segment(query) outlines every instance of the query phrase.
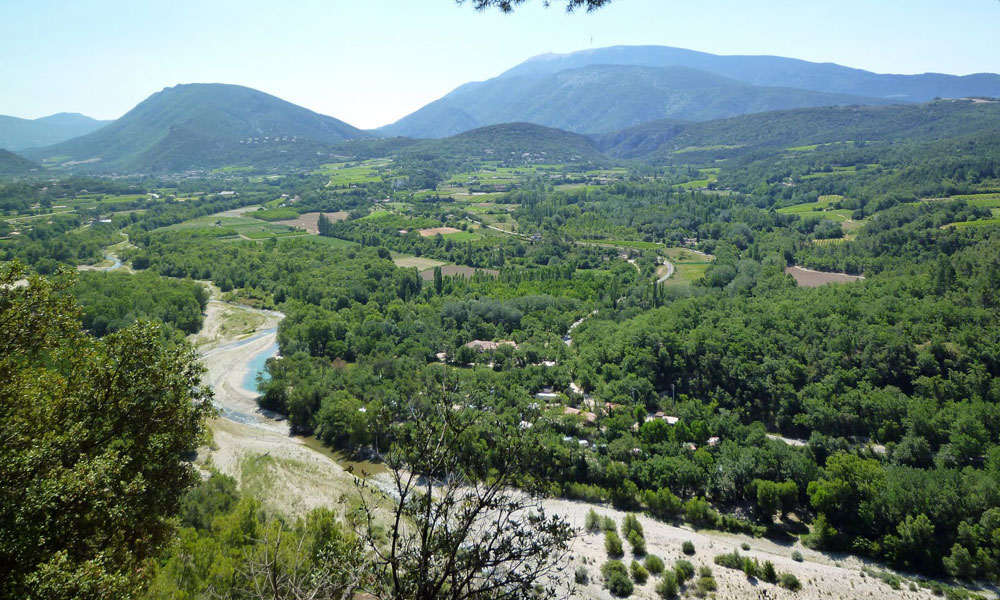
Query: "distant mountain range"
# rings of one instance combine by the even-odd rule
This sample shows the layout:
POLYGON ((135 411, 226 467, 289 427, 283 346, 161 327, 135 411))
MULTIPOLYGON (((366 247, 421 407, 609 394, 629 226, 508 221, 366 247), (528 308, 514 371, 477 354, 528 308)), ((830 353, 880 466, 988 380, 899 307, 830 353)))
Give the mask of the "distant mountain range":
POLYGON ((44 148, 25 151, 23 155, 47 164, 74 167, 85 166, 87 170, 140 172, 179 171, 248 163, 255 164, 274 162, 291 163, 313 157, 326 146, 348 139, 366 137, 364 132, 332 117, 322 115, 250 88, 221 84, 186 84, 165 89, 152 95, 116 121, 90 134, 44 148))
POLYGON ((111 122, 101 121, 76 113, 61 113, 32 120, 0 115, 0 148, 17 151, 29 148, 51 145, 89 133, 111 122))
POLYGON ((723 56, 663 46, 620 46, 556 55, 550 54, 534 57, 488 81, 466 84, 400 120, 379 129, 382 134, 415 137, 443 137, 475 127, 509 121, 527 121, 583 133, 605 133, 660 118, 706 120, 770 110, 826 105, 920 102, 940 97, 1000 96, 1000 75, 984 74, 961 76, 935 74, 913 75, 883 75, 837 65, 770 56, 723 56))

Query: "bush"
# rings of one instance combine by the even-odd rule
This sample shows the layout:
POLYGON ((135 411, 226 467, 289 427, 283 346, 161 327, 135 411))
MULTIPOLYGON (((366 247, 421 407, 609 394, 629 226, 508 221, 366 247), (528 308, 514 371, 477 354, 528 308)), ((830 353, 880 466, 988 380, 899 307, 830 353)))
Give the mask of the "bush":
POLYGON ((747 543, 745 542, 741 544, 741 549, 745 551, 749 551, 750 549, 750 545, 747 543))
POLYGON ((644 560, 644 565, 648 572, 653 575, 660 575, 664 570, 665 566, 663 560, 654 555, 647 555, 644 560))
POLYGON ((633 560, 630 565, 630 571, 632 578, 637 584, 641 585, 645 584, 649 576, 649 572, 637 560, 633 560))
POLYGON ((639 537, 644 537, 644 531, 642 526, 634 514, 626 514, 622 522, 622 528, 621 532, 627 539, 633 531, 637 533, 639 537))
POLYGON ((682 559, 677 561, 674 566, 674 571, 677 575, 677 579, 681 582, 685 581, 693 577, 695 570, 693 565, 688 561, 682 559))
POLYGON ((760 574, 760 566, 757 560, 749 557, 743 557, 742 569, 747 578, 750 579, 758 578, 760 574))
POLYGON ((689 541, 685 541, 682 545, 682 550, 684 554, 690 556, 695 554, 695 548, 693 542, 689 541))
POLYGON ((589 584, 589 575, 588 571, 585 567, 581 566, 576 569, 574 576, 575 582, 580 585, 585 585, 589 584))
POLYGON ((761 577, 764 581, 772 584, 777 582, 778 576, 773 563, 769 561, 765 561, 761 569, 761 577))
POLYGON ((627 597, 631 595, 634 590, 634 586, 628 575, 628 571, 623 563, 619 560, 611 560, 604 564, 601 570, 605 587, 609 590, 611 594, 617 597, 627 597))
POLYGON ((708 565, 704 565, 698 568, 698 573, 699 577, 712 577, 713 575, 712 569, 708 565))
POLYGON ((698 579, 694 587, 695 588, 693 592, 696 597, 705 597, 709 592, 713 592, 717 590, 717 583, 713 577, 711 575, 707 576, 703 576, 698 579))
POLYGON ((602 519, 602 530, 609 531, 617 533, 617 526, 613 518, 605 515, 602 519))
POLYGON ((594 509, 590 509, 586 515, 585 528, 587 531, 595 533, 601 531, 601 520, 594 509))
POLYGON ((790 573, 781 573, 780 578, 779 585, 784 588, 794 592, 801 590, 801 584, 795 575, 790 573))
POLYGON ((715 564, 730 569, 741 569, 743 564, 742 558, 735 549, 733 552, 725 554, 717 555, 714 559, 715 564))
POLYGON ((796 550, 792 552, 791 556, 792 560, 796 561, 797 562, 803 562, 803 556, 800 551, 796 550))
POLYGON ((609 556, 613 558, 621 558, 624 554, 622 540, 615 531, 606 531, 605 536, 605 547, 609 556))
POLYGON ((634 530, 630 530, 628 534, 627 538, 631 546, 633 554, 637 556, 644 556, 646 553, 646 548, 645 541, 641 534, 638 533, 634 530))
POLYGON ((678 597, 678 583, 673 572, 667 572, 663 573, 663 577, 657 586, 656 591, 661 598, 668 599, 672 599, 678 597))

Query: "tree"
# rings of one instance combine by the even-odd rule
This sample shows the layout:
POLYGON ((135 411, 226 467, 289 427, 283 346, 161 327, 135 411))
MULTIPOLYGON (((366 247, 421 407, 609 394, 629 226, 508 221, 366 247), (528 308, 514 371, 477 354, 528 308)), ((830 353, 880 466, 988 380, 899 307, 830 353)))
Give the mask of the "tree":
POLYGON ((484 412, 452 410, 451 403, 441 403, 425 409, 414 408, 409 423, 396 425, 396 444, 383 456, 392 483, 388 495, 360 480, 362 504, 359 533, 370 549, 376 583, 368 591, 379 600, 463 600, 468 599, 513 600, 557 597, 558 577, 564 568, 562 561, 575 532, 561 517, 547 516, 541 503, 540 490, 514 478, 533 469, 531 463, 539 454, 533 444, 493 415, 484 412), (490 464, 469 464, 461 449, 470 436, 488 436, 490 446, 503 449, 490 464))
MULTIPOLYGON (((472 0, 472 4, 476 10, 484 10, 488 8, 496 8, 505 13, 512 12, 516 6, 521 4, 526 0, 472 0)), ((571 12, 578 8, 585 7, 588 12, 595 10, 611 2, 611 0, 566 0, 566 8, 567 12, 571 12)), ((543 3, 547 8, 551 4, 551 0, 544 0, 543 3)), ((459 3, 463 3, 467 0, 458 0, 459 3)))
POLYGON ((213 412, 208 389, 200 387, 201 370, 195 351, 186 345, 165 347, 158 327, 142 321, 99 340, 82 331, 79 307, 66 290, 74 278, 65 270, 50 280, 35 276, 24 280, 25 268, 15 263, 0 267, 0 533, 0 598, 130 598, 140 591, 151 560, 171 538, 183 490, 198 479, 187 458, 203 432, 204 419, 213 412))

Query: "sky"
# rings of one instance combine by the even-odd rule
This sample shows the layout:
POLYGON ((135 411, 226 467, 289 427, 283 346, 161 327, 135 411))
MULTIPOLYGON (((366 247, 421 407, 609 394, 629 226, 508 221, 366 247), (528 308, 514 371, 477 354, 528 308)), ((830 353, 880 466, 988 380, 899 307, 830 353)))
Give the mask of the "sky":
POLYGON ((598 11, 567 14, 558 0, 547 10, 540 0, 529 0, 512 14, 474 10, 471 5, 441 0, 0 0, 0 115, 35 118, 59 112, 79 112, 100 119, 116 119, 151 94, 179 83, 214 82, 246 85, 366 129, 393 122, 464 83, 488 79, 534 55, 619 45, 669 45, 720 54, 769 54, 839 64, 884 73, 953 73, 1000 72, 1000 0, 616 0, 598 11))

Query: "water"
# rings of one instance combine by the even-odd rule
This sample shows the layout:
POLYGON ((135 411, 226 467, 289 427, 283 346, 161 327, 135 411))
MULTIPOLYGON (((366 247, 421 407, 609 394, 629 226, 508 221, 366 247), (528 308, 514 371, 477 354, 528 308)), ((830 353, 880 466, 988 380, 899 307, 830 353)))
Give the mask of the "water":
POLYGON ((270 379, 270 375, 266 370, 266 360, 277 355, 279 350, 277 341, 260 353, 254 356, 247 364, 247 372, 242 382, 242 388, 254 394, 258 393, 256 382, 259 373, 265 381, 270 379))

